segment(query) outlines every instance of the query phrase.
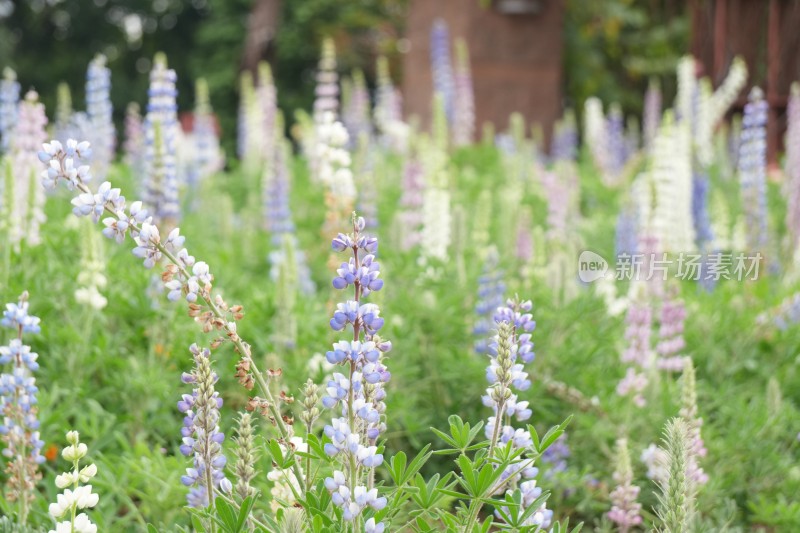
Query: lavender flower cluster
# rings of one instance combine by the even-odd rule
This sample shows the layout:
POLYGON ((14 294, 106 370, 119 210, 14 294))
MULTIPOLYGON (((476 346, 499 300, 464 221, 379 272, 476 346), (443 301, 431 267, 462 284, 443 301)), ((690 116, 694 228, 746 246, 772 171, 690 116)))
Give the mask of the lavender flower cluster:
MULTIPOLYGON (((382 339, 378 334, 384 323, 377 305, 363 302, 363 298, 383 287, 379 264, 375 258, 378 247, 378 239, 361 234, 365 225, 364 219, 353 215, 353 233, 339 234, 332 242, 333 251, 353 253, 349 261, 341 264, 333 281, 334 289, 343 290, 353 286, 353 299, 338 304, 330 323, 333 331, 342 331, 349 327, 353 330, 352 340, 345 339, 335 343, 325 357, 330 364, 345 366, 345 374, 336 372, 328 383, 322 405, 330 409, 340 408, 341 417, 335 417, 323 430, 332 442, 325 444, 325 451, 329 456, 339 458, 340 466, 324 483, 335 505, 341 508, 345 521, 359 521, 363 512, 368 508, 378 511, 386 506, 388 500, 380 495, 374 485, 374 469, 383 463, 383 455, 378 453, 377 440, 385 428, 384 418, 386 393, 384 386, 391 376, 382 359, 391 349, 391 342, 382 339)), ((381 533, 386 526, 370 517, 365 523, 366 531, 381 533)))

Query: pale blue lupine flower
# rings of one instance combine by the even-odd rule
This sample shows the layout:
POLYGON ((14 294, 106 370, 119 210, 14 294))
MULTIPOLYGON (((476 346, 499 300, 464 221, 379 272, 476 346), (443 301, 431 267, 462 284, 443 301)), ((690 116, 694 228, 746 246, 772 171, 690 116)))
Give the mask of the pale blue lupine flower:
MULTIPOLYGON (((384 417, 386 392, 383 386, 392 378, 381 358, 391 349, 391 343, 379 338, 377 334, 384 324, 378 305, 362 302, 370 292, 380 290, 383 284, 378 263, 375 259, 378 247, 378 239, 361 234, 366 224, 364 219, 353 216, 353 233, 337 235, 332 241, 332 250, 353 254, 348 263, 342 263, 333 282, 334 287, 341 290, 353 287, 353 299, 338 304, 330 323, 332 330, 343 331, 352 328, 354 338, 337 341, 325 356, 329 363, 343 366, 349 370, 345 373, 335 372, 327 384, 322 402, 327 409, 339 409, 340 416, 335 416, 324 429, 324 433, 331 441, 324 446, 325 453, 340 460, 341 470, 335 469, 332 476, 325 479, 324 483, 335 505, 341 508, 345 521, 352 521, 368 509, 379 511, 387 505, 387 498, 379 495, 378 490, 364 485, 370 475, 367 471, 383 464, 383 455, 378 453, 377 440, 385 428, 384 417)), ((369 531, 383 531, 385 525, 370 518, 369 531)))
POLYGON ((184 394, 178 404, 179 411, 185 415, 180 450, 183 455, 193 457, 193 467, 186 469, 186 474, 180 478, 184 486, 191 487, 187 500, 190 507, 206 507, 214 502, 214 492, 231 493, 233 484, 225 477, 224 468, 227 461, 222 452, 222 446, 224 435, 219 428, 219 410, 222 405, 222 399, 213 387, 219 377, 211 368, 209 349, 201 349, 193 344, 190 349, 194 359, 195 367, 192 372, 183 374, 182 382, 196 386, 191 395, 184 394))
POLYGON ((17 121, 18 108, 20 97, 20 85, 16 79, 16 73, 11 69, 6 67, 3 72, 3 78, 0 82, 0 153, 7 153, 10 146, 10 141, 14 131, 17 121))

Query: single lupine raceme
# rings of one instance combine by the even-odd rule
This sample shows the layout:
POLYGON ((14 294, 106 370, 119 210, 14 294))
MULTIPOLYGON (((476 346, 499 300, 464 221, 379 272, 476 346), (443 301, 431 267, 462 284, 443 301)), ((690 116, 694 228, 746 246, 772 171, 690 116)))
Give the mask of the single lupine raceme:
POLYGON ((32 90, 27 92, 18 109, 18 118, 10 145, 10 156, 14 195, 12 225, 10 233, 11 243, 17 245, 23 241, 35 246, 41 242, 39 227, 46 221, 44 206, 46 199, 44 191, 36 183, 37 168, 36 151, 47 138, 45 127, 48 121, 45 112, 44 105, 40 103, 38 94, 32 90))
POLYGON ((342 121, 348 131, 351 141, 351 148, 359 143, 363 136, 369 141, 371 134, 370 111, 370 105, 369 94, 363 72, 357 69, 353 73, 351 79, 351 88, 349 97, 343 108, 342 117, 342 121))
POLYGON ((422 225, 424 218, 423 206, 425 185, 424 180, 424 169, 420 157, 420 148, 417 143, 412 142, 412 148, 409 155, 404 162, 402 180, 402 191, 399 203, 400 207, 396 214, 397 224, 402 229, 400 246, 401 250, 408 250, 419 244, 422 239, 422 225))
POLYGON ((88 220, 84 220, 80 227, 85 237, 81 239, 81 259, 80 268, 77 278, 78 287, 74 294, 76 301, 90 308, 98 310, 103 309, 108 303, 107 298, 100 292, 107 286, 107 279, 105 275, 106 266, 104 256, 101 251, 103 244, 100 238, 88 220))
POLYGON ((640 490, 639 486, 633 485, 633 473, 626 439, 622 438, 617 441, 616 450, 616 467, 613 477, 617 484, 611 495, 612 508, 607 514, 608 518, 617 525, 621 533, 627 533, 633 527, 642 523, 641 510, 641 505, 636 501, 640 490))
POLYGON ((662 102, 661 87, 657 79, 653 78, 649 82, 644 101, 643 125, 644 146, 650 148, 660 126, 662 102))
POLYGON ((116 132, 113 121, 113 109, 110 97, 111 81, 111 71, 106 65, 106 57, 98 54, 90 63, 87 71, 86 86, 86 109, 87 117, 91 126, 90 141, 94 147, 92 165, 95 173, 100 179, 104 179, 115 155, 116 132))
POLYGON ((251 481, 257 476, 256 465, 258 457, 255 445, 252 423, 252 415, 249 413, 241 413, 236 430, 236 435, 233 439, 237 446, 235 453, 236 455, 236 461, 234 467, 234 475, 236 479, 235 490, 237 495, 242 499, 257 495, 257 490, 251 486, 251 481))
POLYGON ((159 54, 155 59, 150 75, 149 97, 145 122, 146 149, 145 154, 145 182, 143 186, 145 205, 152 210, 152 215, 157 222, 166 221, 174 222, 180 217, 180 209, 178 195, 178 180, 176 156, 180 128, 177 120, 176 85, 177 77, 174 70, 167 68, 166 56, 159 54))
POLYGON ((317 124, 321 123, 323 117, 327 114, 332 114, 335 121, 339 112, 339 92, 337 68, 336 51, 334 41, 330 38, 324 38, 322 45, 321 53, 316 76, 316 82, 314 108, 314 119, 317 124))
POLYGON ((649 381, 646 372, 652 367, 654 358, 650 340, 652 329, 652 311, 649 303, 640 289, 629 305, 626 321, 625 341, 627 345, 620 357, 622 362, 629 365, 625 376, 619 383, 617 387, 617 394, 624 396, 632 394, 635 406, 643 407, 646 402, 643 393, 649 381))
POLYGON ((0 82, 0 153, 4 154, 8 152, 14 133, 15 125, 17 124, 18 108, 20 96, 20 85, 17 81, 16 73, 10 67, 5 67, 3 71, 3 78, 0 82))
POLYGON ((465 39, 457 39, 456 44, 456 61, 453 78, 454 82, 453 125, 453 146, 466 146, 473 142, 475 127, 475 109, 473 83, 471 74, 469 54, 465 39))
POLYGON ((73 465, 70 471, 64 472, 56 477, 55 485, 64 492, 57 496, 57 501, 49 505, 49 513, 55 520, 63 520, 56 523, 56 528, 49 533, 96 533, 98 529, 91 521, 85 512, 79 512, 96 506, 99 501, 99 496, 92 492, 92 485, 81 485, 90 481, 97 473, 97 466, 91 463, 86 465, 81 468, 80 463, 89 451, 86 444, 80 442, 78 431, 69 431, 66 435, 66 439, 69 445, 62 450, 62 457, 73 465))
POLYGON ((656 363, 658 369, 669 372, 678 372, 683 370, 685 358, 682 352, 686 345, 683 334, 686 310, 683 300, 676 294, 668 294, 661 306, 659 337, 656 349, 658 356, 656 363))
POLYGON ((16 336, 5 346, 0 346, 0 366, 5 370, 0 376, 0 441, 4 446, 1 454, 9 460, 5 468, 8 490, 6 494, 8 501, 18 503, 18 520, 25 524, 29 511, 29 506, 36 496, 35 483, 42 477, 37 466, 45 461, 40 452, 44 442, 40 439, 37 400, 38 389, 33 373, 39 369, 38 354, 32 351, 30 346, 23 344, 23 333, 35 334, 40 332, 40 319, 29 313, 28 293, 24 292, 17 303, 6 304, 0 326, 15 330, 16 336))
POLYGON ((667 533, 682 533, 687 531, 694 511, 695 494, 694 485, 687 474, 690 442, 689 429, 684 421, 678 417, 668 421, 664 435, 665 450, 667 458, 666 479, 659 483, 660 490, 658 507, 656 511, 661 523, 660 531, 667 533))
POLYGON ((749 94, 742 121, 743 126, 739 153, 738 172, 740 180, 742 203, 747 234, 747 247, 750 252, 764 252, 769 244, 766 187, 766 130, 768 106, 762 90, 755 86, 749 94))
MULTIPOLYGON (((331 495, 334 504, 342 509, 345 521, 353 521, 357 530, 368 507, 378 512, 386 506, 387 498, 379 495, 374 479, 374 469, 383 463, 383 455, 376 452, 378 439, 385 430, 385 385, 392 376, 383 362, 384 355, 391 350, 391 342, 382 339, 378 334, 384 323, 377 305, 362 302, 372 292, 381 290, 383 286, 379 264, 374 257, 378 247, 378 239, 362 234, 365 224, 364 219, 353 214, 353 233, 339 233, 332 243, 333 251, 353 254, 351 258, 339 268, 333 282, 334 289, 345 290, 352 286, 353 298, 338 304, 330 323, 334 332, 352 328, 352 339, 338 341, 326 355, 328 363, 344 366, 345 374, 335 372, 326 387, 326 395, 322 401, 326 408, 339 410, 340 416, 334 417, 323 431, 332 442, 325 444, 325 452, 339 461, 332 475, 324 480, 324 485, 331 495)), ((372 531, 382 531, 385 526, 371 518, 363 521, 372 531)))
POLYGON ((65 140, 70 137, 70 130, 73 119, 73 111, 71 91, 68 84, 64 82, 60 82, 57 89, 57 103, 54 124, 54 136, 60 140, 65 140))
POLYGON ((187 497, 189 507, 206 507, 213 504, 217 493, 229 494, 234 489, 223 471, 227 461, 222 451, 224 435, 219 428, 219 410, 222 406, 222 400, 214 386, 219 377, 211 368, 210 353, 209 349, 201 349, 193 344, 190 348, 195 364, 193 371, 182 375, 183 383, 195 385, 192 394, 184 394, 178 405, 179 411, 184 414, 184 424, 182 430, 182 443, 180 450, 183 455, 193 457, 193 467, 186 470, 186 475, 182 476, 181 482, 188 487, 192 487, 187 497))
POLYGON ((431 68, 434 88, 434 92, 441 97, 448 123, 452 120, 454 100, 454 83, 451 56, 449 31, 447 23, 442 19, 435 19, 431 28, 430 39, 430 54, 431 68))
POLYGON ((571 109, 566 109, 561 119, 557 120, 554 130, 551 148, 551 158, 554 162, 565 161, 573 161, 577 158, 578 138, 578 133, 576 120, 574 111, 571 109))
MULTIPOLYGON (((515 391, 526 391, 530 386, 530 380, 523 367, 535 358, 531 336, 536 324, 531 315, 532 303, 515 298, 507 300, 506 305, 499 307, 494 318, 499 331, 489 346, 490 363, 485 373, 490 385, 483 397, 484 405, 493 409, 494 415, 489 418, 484 432, 489 441, 489 457, 493 454, 496 447, 510 445, 515 449, 524 449, 534 444, 530 432, 521 428, 514 428, 510 420, 524 421, 530 418, 532 412, 527 401, 520 401, 515 391)), ((513 492, 510 487, 517 485, 522 493, 522 511, 542 495, 542 489, 537 486, 535 478, 539 473, 532 460, 521 457, 504 471, 494 493, 513 492)), ((551 523, 553 513, 543 504, 526 519, 524 525, 546 528, 551 523)), ((501 514, 496 512, 497 519, 501 519, 501 514)))
POLYGON ((696 393, 695 370, 691 358, 686 357, 684 361, 683 374, 681 379, 682 391, 682 404, 680 415, 686 423, 689 436, 687 467, 687 475, 691 483, 697 486, 705 484, 708 480, 708 476, 699 465, 699 460, 706 456, 707 452, 701 434, 701 430, 703 422, 702 418, 698 416, 698 411, 696 393))

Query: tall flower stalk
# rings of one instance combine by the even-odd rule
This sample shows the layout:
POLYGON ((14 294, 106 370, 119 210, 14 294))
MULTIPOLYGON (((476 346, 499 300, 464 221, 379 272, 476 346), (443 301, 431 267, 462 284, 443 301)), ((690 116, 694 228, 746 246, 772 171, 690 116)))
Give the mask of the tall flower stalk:
POLYGON ((227 494, 233 490, 231 482, 226 478, 223 470, 227 462, 222 450, 224 435, 219 428, 219 410, 222 406, 222 399, 214 388, 219 376, 211 369, 210 350, 200 348, 193 344, 190 348, 194 361, 194 371, 182 375, 183 383, 195 385, 192 394, 184 394, 178 405, 179 411, 185 415, 180 451, 184 456, 193 456, 193 467, 186 470, 186 474, 181 479, 182 483, 191 488, 187 498, 189 507, 206 507, 213 504, 216 494, 220 492, 227 494))
POLYGON ((660 317, 659 338, 656 347, 658 357, 656 364, 659 369, 668 372, 678 372, 683 370, 686 357, 682 352, 686 346, 683 334, 686 315, 686 306, 675 290, 672 292, 668 292, 661 306, 660 317))
POLYGON ((448 122, 452 121, 454 100, 454 79, 452 66, 449 31, 447 23, 442 19, 435 19, 431 28, 430 39, 430 58, 434 92, 442 99, 445 113, 448 122))
POLYGON ((125 162, 133 168, 135 174, 141 174, 144 159, 145 139, 145 132, 139 104, 135 102, 130 102, 126 109, 124 129, 125 133, 125 140, 123 146, 125 162))
POLYGON ((392 377, 383 361, 385 356, 391 349, 391 342, 382 339, 378 334, 384 323, 377 305, 363 302, 370 293, 382 289, 383 281, 380 277, 380 267, 375 257, 378 247, 378 239, 362 234, 365 224, 364 219, 353 214, 352 233, 337 235, 332 242, 334 252, 344 252, 353 255, 348 261, 342 263, 333 282, 334 289, 345 290, 352 286, 353 298, 338 304, 330 323, 334 331, 352 330, 352 337, 335 343, 325 356, 329 363, 344 367, 344 373, 335 372, 327 385, 323 406, 339 412, 323 430, 331 441, 325 445, 325 452, 338 460, 332 476, 325 479, 324 485, 330 493, 334 504, 341 509, 343 521, 353 523, 354 531, 360 531, 362 522, 367 527, 383 529, 383 524, 376 524, 374 519, 365 520, 364 512, 368 507, 378 511, 387 505, 387 498, 379 495, 375 483, 374 469, 383 463, 383 455, 378 452, 377 443, 380 436, 385 430, 385 384, 392 377))
POLYGON ((324 38, 322 45, 321 53, 316 76, 316 83, 314 107, 314 112, 315 122, 319 122, 325 114, 331 113, 337 118, 339 111, 339 92, 337 67, 336 52, 334 41, 330 38, 324 38))
POLYGON ((94 148, 92 162, 94 172, 100 179, 104 179, 112 162, 115 150, 116 136, 113 120, 113 109, 110 97, 111 81, 111 71, 106 65, 106 56, 98 55, 89 63, 86 82, 86 111, 91 127, 90 141, 94 148))
POLYGON ((25 524, 30 510, 30 504, 36 496, 36 483, 42 477, 37 466, 45 461, 40 452, 44 442, 40 439, 37 400, 38 391, 34 374, 39 368, 38 354, 31 351, 31 347, 23 343, 24 333, 35 334, 40 332, 40 319, 29 313, 28 293, 24 292, 17 303, 7 303, 0 325, 15 331, 16 335, 8 344, 0 347, 0 366, 4 371, 0 377, 0 440, 4 444, 3 455, 8 461, 5 467, 7 492, 6 501, 18 503, 17 519, 20 524, 25 524))
POLYGON ((44 209, 46 198, 43 190, 38 185, 36 178, 38 164, 35 153, 46 139, 45 127, 47 123, 44 106, 39 100, 38 94, 34 91, 28 91, 18 109, 18 118, 11 143, 11 169, 14 182, 13 186, 14 200, 12 204, 13 210, 11 222, 10 242, 16 246, 23 241, 35 246, 41 242, 40 227, 46 220, 44 209))
POLYGON ((66 519, 57 523, 55 531, 51 529, 50 533, 97 533, 97 527, 84 512, 78 512, 96 506, 99 501, 99 496, 92 492, 92 485, 80 485, 89 482, 97 473, 97 466, 91 463, 81 468, 80 463, 89 451, 86 444, 80 442, 78 431, 70 431, 65 435, 69 444, 62 452, 62 457, 72 464, 72 469, 57 476, 55 481, 58 488, 64 491, 57 496, 57 501, 49 505, 49 513, 55 520, 66 519))
POLYGON ((8 152, 14 133, 14 129, 17 122, 18 110, 18 106, 20 98, 20 85, 17 81, 16 73, 10 68, 6 67, 3 71, 3 77, 0 81, 0 153, 4 154, 8 152))
POLYGON ((744 111, 738 167, 740 181, 742 202, 744 212, 748 251, 765 251, 768 244, 767 200, 766 195, 766 126, 768 105, 760 88, 754 87, 750 93, 744 111))
POLYGON ((473 85, 468 48, 465 39, 457 39, 456 44, 456 62, 454 72, 454 91, 452 136, 454 146, 465 146, 470 144, 474 141, 475 125, 475 107, 473 85))
MULTIPOLYGON (((525 421, 531 417, 532 412, 527 401, 520 401, 515 391, 525 391, 532 385, 524 366, 535 359, 531 337, 536 324, 532 317, 532 303, 515 298, 507 300, 505 305, 497 308, 494 319, 498 329, 495 337, 489 347, 490 364, 485 372, 489 385, 483 398, 484 405, 491 408, 493 412, 485 427, 485 434, 489 441, 488 458, 493 459, 498 448, 509 446, 513 450, 522 450, 534 445, 530 431, 512 426, 512 420, 525 421)), ((521 513, 542 495, 542 489, 537 487, 535 478, 539 473, 532 460, 520 456, 505 468, 493 493, 512 495, 517 488, 521 493, 521 508, 515 513, 521 513)), ((553 514, 544 502, 521 524, 527 526, 549 527, 553 514)), ((480 509, 480 504, 471 506, 465 531, 469 531, 480 509)), ((496 511, 496 517, 502 520, 503 513, 508 514, 509 510, 504 507, 496 511)))
POLYGON ((148 92, 149 98, 145 123, 146 150, 145 156, 145 178, 144 195, 145 203, 158 223, 174 224, 180 216, 180 210, 178 194, 178 179, 176 161, 176 153, 179 130, 177 119, 177 106, 176 102, 177 92, 175 85, 177 77, 174 70, 167 68, 166 56, 159 54, 155 59, 150 75, 150 88, 148 92))
POLYGON ((642 523, 641 510, 641 504, 636 501, 641 488, 633 484, 633 472, 626 438, 617 439, 616 448, 616 466, 613 477, 617 485, 610 495, 613 508, 607 513, 608 519, 617 524, 620 533, 627 533, 634 527, 642 523))
POLYGON ((709 480, 708 476, 699 465, 699 459, 705 457, 707 453, 701 434, 703 421, 698 412, 696 393, 695 370, 691 358, 686 357, 684 361, 682 380, 681 384, 682 392, 680 415, 686 423, 689 437, 687 467, 687 475, 691 483, 697 486, 704 484, 709 480))
POLYGON ((689 453, 689 432, 685 421, 679 418, 674 418, 668 422, 665 430, 664 439, 666 454, 666 475, 663 481, 659 482, 660 487, 659 502, 657 514, 662 524, 660 531, 664 533, 683 533, 689 530, 694 504, 695 494, 687 473, 689 453))

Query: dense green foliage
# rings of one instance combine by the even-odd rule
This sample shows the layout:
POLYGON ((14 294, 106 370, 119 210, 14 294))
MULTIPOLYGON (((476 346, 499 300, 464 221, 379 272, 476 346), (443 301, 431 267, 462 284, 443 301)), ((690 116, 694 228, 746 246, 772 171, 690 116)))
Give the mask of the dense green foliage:
POLYGON ((565 92, 575 109, 581 110, 586 99, 593 96, 599 97, 603 102, 619 102, 626 112, 641 116, 642 96, 651 77, 659 79, 665 92, 666 101, 670 101, 676 90, 673 74, 678 61, 688 50, 689 25, 688 8, 682 3, 647 0, 602 0, 588 3, 578 0, 567 0, 565 27, 565 92))
MULTIPOLYGON (((181 392, 180 373, 191 366, 188 344, 209 341, 185 315, 185 307, 147 296, 153 273, 143 269, 129 248, 102 239, 108 262, 108 306, 102 313, 84 309, 74 299, 83 231, 74 227, 65 190, 49 198, 42 245, 13 254, 0 301, 13 301, 24 288, 31 292, 31 311, 42 318, 42 334, 28 339, 40 356, 40 406, 45 450, 61 442, 66 428, 78 428, 100 470, 93 486, 102 499, 91 515, 103 531, 142 531, 147 521, 166 531, 187 521, 184 488, 178 480, 189 461, 177 452, 182 415, 174 408, 181 392)), ((711 480, 700 492, 698 508, 709 531, 742 531, 762 523, 787 532, 800 525, 800 515, 791 498, 800 491, 797 432, 800 425, 799 329, 779 332, 756 324, 755 317, 789 292, 778 277, 765 277, 754 283, 725 282, 709 295, 687 281, 682 288, 688 307, 686 343, 697 368, 699 410, 709 456, 701 461, 711 480)), ((638 456, 647 444, 658 441, 663 426, 679 409, 678 383, 665 376, 656 386, 647 408, 639 409, 613 391, 622 374, 623 318, 608 316, 604 304, 589 287, 580 287, 575 298, 565 302, 548 278, 520 273, 504 228, 505 214, 496 204, 491 237, 499 246, 509 290, 534 300, 536 359, 529 369, 535 385, 523 396, 534 408, 533 422, 540 432, 574 414, 567 435, 572 452, 566 472, 539 482, 554 493, 548 505, 559 516, 597 524, 608 507, 614 439, 626 432, 645 513, 651 513, 657 499, 638 456), (569 384, 592 402, 576 404, 558 392, 558 382, 569 384)), ((475 424, 489 414, 479 398, 484 392, 486 358, 474 355, 470 331, 482 252, 468 242, 473 219, 465 219, 464 237, 438 282, 422 277, 415 253, 397 252, 399 228, 393 222, 399 195, 399 160, 381 162, 378 175, 381 258, 386 288, 375 296, 386 318, 385 335, 395 343, 389 363, 387 457, 404 450, 411 456, 429 442, 443 445, 428 428, 446 428, 448 416, 454 413, 475 424)), ((307 253, 319 294, 298 300, 299 343, 294 350, 279 350, 270 339, 283 323, 268 265, 269 237, 261 231, 256 178, 236 173, 214 176, 202 189, 196 210, 187 214, 180 227, 194 256, 209 263, 227 301, 246 305, 239 332, 253 343, 257 359, 284 370, 284 389, 295 394, 308 375, 319 382, 324 374, 309 363, 337 338, 328 325, 330 306, 335 299, 326 266, 330 235, 319 235, 323 220, 321 188, 309 184, 304 161, 294 164, 293 204, 301 246, 307 253)), ((601 187, 591 167, 581 168, 583 221, 572 221, 591 248, 609 257, 619 193, 601 187)), ((454 202, 468 213, 476 212, 479 195, 492 179, 502 189, 503 173, 498 152, 492 147, 475 147, 454 153, 454 202)), ((229 348, 215 352, 227 424, 246 401, 245 391, 232 378, 235 357, 229 348)), ((47 526, 46 503, 57 491, 50 481, 43 484, 32 520, 47 526)), ((109 178, 132 198, 138 181, 119 165, 109 178)), ((544 225, 543 201, 530 190, 520 201, 534 209, 534 224, 544 225)), ((450 457, 436 456, 426 466, 427 474, 453 470, 450 457)), ((62 468, 50 461, 43 467, 48 481, 62 468)), ((730 187, 730 177, 715 176, 718 191, 730 187)), ((262 477, 271 466, 262 453, 262 477)), ((9 510, 0 499, 0 514, 9 510)), ((774 194, 770 205, 782 203, 774 194)))

